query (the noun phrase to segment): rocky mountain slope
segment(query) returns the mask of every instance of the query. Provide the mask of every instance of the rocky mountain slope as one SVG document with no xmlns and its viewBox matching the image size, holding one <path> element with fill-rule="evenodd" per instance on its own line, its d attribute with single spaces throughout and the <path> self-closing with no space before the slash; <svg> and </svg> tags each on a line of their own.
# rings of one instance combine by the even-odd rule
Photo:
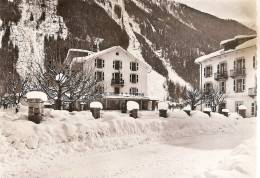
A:
<svg viewBox="0 0 260 178">
<path fill-rule="evenodd" d="M 171 0 L 55 0 L 0 0 L 0 41 L 2 41 L 0 50 L 1 74 L 0 79 L 15 67 L 18 73 L 22 76 L 32 67 L 35 62 L 43 64 L 52 60 L 64 60 L 68 49 L 71 48 L 80 48 L 92 50 L 95 39 L 101 38 L 104 39 L 100 46 L 101 50 L 115 45 L 119 45 L 128 50 L 136 56 L 150 64 L 156 72 L 153 75 L 159 80 L 163 79 L 163 75 L 167 80 L 167 85 L 165 81 L 160 81 L 158 85 L 168 86 L 171 95 L 176 97 L 181 94 L 183 87 L 191 85 L 198 86 L 198 66 L 194 64 L 195 58 L 218 49 L 220 41 L 234 36 L 240 34 L 252 34 L 256 32 L 235 21 L 231 20 L 224 20 L 189 7 L 183 4 L 177 3 Z"/>
</svg>

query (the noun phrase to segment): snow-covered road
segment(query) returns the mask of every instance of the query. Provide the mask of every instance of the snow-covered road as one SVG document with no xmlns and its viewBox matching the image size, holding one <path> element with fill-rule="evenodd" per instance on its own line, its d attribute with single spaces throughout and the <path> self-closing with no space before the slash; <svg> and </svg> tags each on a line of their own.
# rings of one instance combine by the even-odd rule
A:
<svg viewBox="0 0 260 178">
<path fill-rule="evenodd" d="M 37 176 L 50 177 L 143 177 L 152 178 L 163 177 L 165 178 L 170 177 L 187 178 L 202 174 L 207 168 L 211 168 L 217 165 L 218 162 L 229 156 L 231 151 L 245 140 L 253 136 L 255 129 L 254 125 L 244 121 L 240 126 L 236 133 L 212 135 L 203 136 L 189 137 L 174 140 L 171 144 L 156 143 L 138 146 L 126 149 L 100 153 L 100 152 L 88 154 L 86 153 L 69 154 L 64 157 L 60 157 L 52 161 L 48 169 L 43 171 L 41 175 Z"/>
</svg>

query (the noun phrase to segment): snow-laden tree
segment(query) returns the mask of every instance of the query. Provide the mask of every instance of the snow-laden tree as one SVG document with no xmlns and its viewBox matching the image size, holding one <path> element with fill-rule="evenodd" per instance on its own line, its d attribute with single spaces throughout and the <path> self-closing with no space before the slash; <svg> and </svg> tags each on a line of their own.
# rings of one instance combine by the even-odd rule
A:
<svg viewBox="0 0 260 178">
<path fill-rule="evenodd" d="M 192 110 L 196 109 L 197 106 L 202 104 L 203 99 L 204 97 L 201 91 L 200 91 L 196 89 L 187 89 L 186 92 L 183 97 L 184 101 L 184 104 L 189 105 L 190 105 L 191 109 Z"/>
<path fill-rule="evenodd" d="M 25 97 L 26 93 L 30 90 L 30 78 L 31 77 L 27 76 L 23 78 L 15 76 L 14 76 L 10 78 L 7 78 L 6 95 L 5 99 L 11 104 L 12 104 L 15 106 L 16 114 L 19 110 L 19 103 L 20 103 L 22 98 Z"/>
<path fill-rule="evenodd" d="M 71 111 L 75 109 L 75 103 L 78 101 L 84 101 L 96 98 L 98 94 L 95 89 L 98 84 L 95 79 L 94 74 L 94 69 L 92 68 L 87 70 L 83 70 L 71 71 L 69 67 L 59 62 L 54 64 L 45 66 L 46 68 L 45 70 L 42 65 L 38 65 L 37 72 L 33 72 L 36 80 L 36 84 L 39 88 L 41 90 L 46 93 L 49 98 L 55 103 L 55 109 L 61 110 L 64 102 L 70 103 L 70 109 Z"/>
<path fill-rule="evenodd" d="M 216 86 L 214 87 L 212 87 L 209 92 L 208 91 L 206 95 L 205 96 L 205 101 L 210 107 L 213 112 L 216 112 L 217 108 L 217 106 L 220 106 L 218 105 L 224 102 L 224 93 Z"/>
</svg>

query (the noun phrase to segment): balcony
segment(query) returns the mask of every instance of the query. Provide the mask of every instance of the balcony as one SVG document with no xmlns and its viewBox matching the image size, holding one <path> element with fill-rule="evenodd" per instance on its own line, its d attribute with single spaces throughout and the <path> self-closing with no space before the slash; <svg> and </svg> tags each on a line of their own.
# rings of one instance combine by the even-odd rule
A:
<svg viewBox="0 0 260 178">
<path fill-rule="evenodd" d="M 111 80 L 111 85 L 116 86 L 124 86 L 124 80 L 114 79 Z"/>
<path fill-rule="evenodd" d="M 106 92 L 105 91 L 104 96 L 116 96 L 131 97 L 131 96 L 138 97 L 145 97 L 144 93 L 122 93 L 118 94 L 113 92 Z"/>
<path fill-rule="evenodd" d="M 218 81 L 219 80 L 223 79 L 227 79 L 228 77 L 227 71 L 222 71 L 219 73 L 215 73 L 214 75 L 214 79 Z"/>
<path fill-rule="evenodd" d="M 237 77 L 244 77 L 246 74 L 246 69 L 245 68 L 243 69 L 234 69 L 230 70 L 230 76 L 234 78 Z"/>
<path fill-rule="evenodd" d="M 248 91 L 248 95 L 252 97 L 256 96 L 257 92 L 256 93 L 256 88 L 249 88 Z"/>
</svg>

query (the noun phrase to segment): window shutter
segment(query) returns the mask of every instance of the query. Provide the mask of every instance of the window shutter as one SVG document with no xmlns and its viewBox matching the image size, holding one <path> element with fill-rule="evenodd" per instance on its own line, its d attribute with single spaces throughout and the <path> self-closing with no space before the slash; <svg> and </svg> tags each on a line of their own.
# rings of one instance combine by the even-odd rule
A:
<svg viewBox="0 0 260 178">
<path fill-rule="evenodd" d="M 244 92 L 245 90 L 245 79 L 242 79 L 242 88 Z"/>
<path fill-rule="evenodd" d="M 113 67 L 115 70 L 115 61 L 113 61 Z"/>
<path fill-rule="evenodd" d="M 102 66 L 104 69 L 104 60 L 102 60 Z"/>
<path fill-rule="evenodd" d="M 132 74 L 130 74 L 130 81 L 132 84 Z"/>
<path fill-rule="evenodd" d="M 204 84 L 203 89 L 205 93 L 206 90 L 206 84 Z"/>
<path fill-rule="evenodd" d="M 204 66 L 204 78 L 206 75 L 206 68 Z"/>
<path fill-rule="evenodd" d="M 138 83 L 139 79 L 138 80 L 138 75 L 136 75 L 136 83 Z"/>
<path fill-rule="evenodd" d="M 234 78 L 233 85 L 233 91 L 236 92 L 236 80 Z"/>
<path fill-rule="evenodd" d="M 139 63 L 136 63 L 136 70 L 140 69 L 139 68 Z"/>
<path fill-rule="evenodd" d="M 120 61 L 120 67 L 118 68 L 122 69 L 122 61 Z"/>
<path fill-rule="evenodd" d="M 244 58 L 242 59 L 243 65 L 243 69 L 245 69 L 245 59 Z"/>
<path fill-rule="evenodd" d="M 132 70 L 132 62 L 130 62 L 130 70 Z"/>
<path fill-rule="evenodd" d="M 102 72 L 102 82 L 104 79 L 104 72 Z"/>
</svg>

